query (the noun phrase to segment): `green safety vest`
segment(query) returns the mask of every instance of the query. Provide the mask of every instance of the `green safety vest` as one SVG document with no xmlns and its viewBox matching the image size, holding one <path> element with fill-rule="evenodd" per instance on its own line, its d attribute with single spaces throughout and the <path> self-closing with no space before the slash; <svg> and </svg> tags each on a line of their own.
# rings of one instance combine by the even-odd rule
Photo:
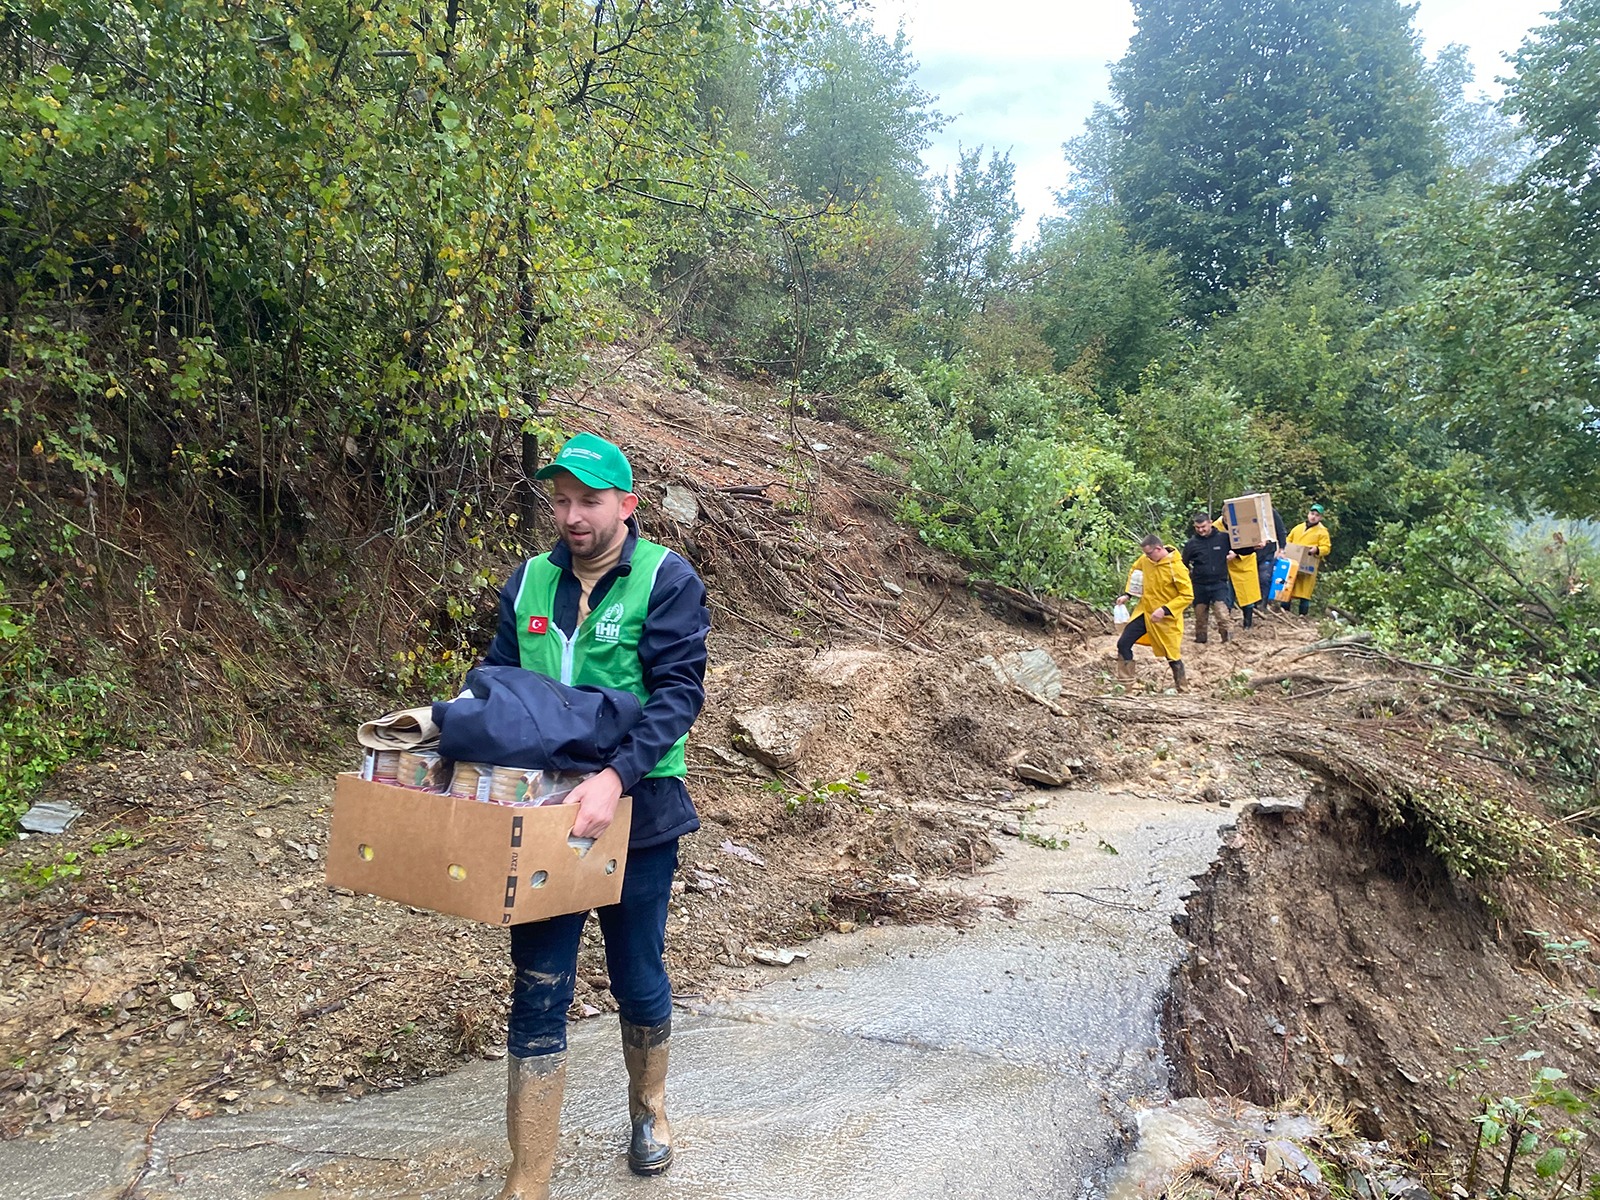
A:
<svg viewBox="0 0 1600 1200">
<path fill-rule="evenodd" d="M 664 546 L 641 539 L 636 540 L 629 573 L 615 576 L 600 608 L 593 608 L 569 639 L 554 622 L 555 597 L 562 573 L 547 553 L 527 562 L 515 607 L 521 666 L 571 686 L 602 686 L 630 691 L 644 703 L 649 699 L 638 649 L 656 577 L 668 552 Z M 684 734 L 646 776 L 650 778 L 686 776 Z"/>
</svg>

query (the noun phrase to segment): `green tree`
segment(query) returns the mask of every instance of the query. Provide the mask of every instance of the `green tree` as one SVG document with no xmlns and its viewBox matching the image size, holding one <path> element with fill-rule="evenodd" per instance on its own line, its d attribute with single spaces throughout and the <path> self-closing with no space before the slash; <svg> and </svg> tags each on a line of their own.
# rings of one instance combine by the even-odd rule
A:
<svg viewBox="0 0 1600 1200">
<path fill-rule="evenodd" d="M 1549 231 L 1537 214 L 1484 194 L 1476 179 L 1452 176 L 1439 186 L 1412 223 L 1395 236 L 1399 253 L 1416 263 L 1421 278 L 1415 294 L 1385 317 L 1399 335 L 1383 364 L 1386 382 L 1399 407 L 1448 449 L 1473 455 L 1485 489 L 1501 503 L 1526 512 L 1535 507 L 1569 515 L 1594 516 L 1600 507 L 1600 315 L 1574 295 L 1584 286 L 1577 276 L 1545 267 L 1564 250 L 1545 241 Z"/>
<path fill-rule="evenodd" d="M 1533 30 L 1514 59 L 1516 74 L 1507 87 L 1506 110 L 1520 118 L 1534 149 L 1534 158 L 1522 174 L 1520 192 L 1536 216 L 1524 253 L 1557 279 L 1571 286 L 1573 301 L 1586 307 L 1600 301 L 1600 181 L 1595 168 L 1600 158 L 1600 0 L 1563 0 L 1552 21 Z"/>
<path fill-rule="evenodd" d="M 914 83 L 916 65 L 903 29 L 890 39 L 879 35 L 863 22 L 841 22 L 828 29 L 810 48 L 781 95 L 784 139 L 777 155 L 786 183 L 805 201 L 846 207 L 863 202 L 884 202 L 904 219 L 915 221 L 927 217 L 927 195 L 920 155 L 944 120 L 932 107 L 935 99 Z"/>
<path fill-rule="evenodd" d="M 939 180 L 935 190 L 932 235 L 926 257 L 927 283 L 921 298 L 921 317 L 933 354 L 948 361 L 963 347 L 965 326 L 983 311 L 989 293 L 1004 287 L 1013 260 L 1012 239 L 1021 211 L 1014 198 L 1014 168 L 1007 155 L 991 154 L 987 167 L 982 164 L 982 147 L 960 153 L 958 165 L 951 175 Z"/>
<path fill-rule="evenodd" d="M 1185 330 L 1173 255 L 1166 251 L 1147 251 L 1133 244 L 1112 209 L 1084 206 L 1069 217 L 1048 219 L 1018 272 L 1025 288 L 1026 309 L 1040 326 L 1041 335 L 1053 351 L 1055 369 L 1074 374 L 1105 397 L 1136 388 L 1145 368 L 1179 349 Z"/>
<path fill-rule="evenodd" d="M 702 54 L 771 21 L 759 7 L 673 0 L 652 6 L 459 0 L 403 16 L 321 0 L 239 7 L 214 0 L 47 0 L 5 7 L 0 26 L 0 315 L 7 340 L 3 385 L 14 422 L 73 467 L 109 477 L 112 467 L 200 485 L 258 528 L 298 510 L 295 476 L 313 462 L 356 458 L 396 504 L 442 512 L 473 497 L 444 493 L 443 482 L 484 457 L 501 434 L 536 431 L 540 398 L 574 364 L 581 340 L 607 336 L 615 287 L 643 275 L 658 251 L 644 212 L 722 191 L 721 155 L 700 133 L 693 86 Z M 110 429 L 127 438 L 112 454 Z"/>
<path fill-rule="evenodd" d="M 1175 252 L 1197 316 L 1229 307 L 1262 269 L 1317 253 L 1327 223 L 1353 197 L 1396 181 L 1419 192 L 1434 175 L 1440 159 L 1435 95 L 1427 80 L 1408 9 L 1393 0 L 1136 0 L 1137 33 L 1111 74 L 1119 137 L 1110 170 L 1116 197 L 1136 241 Z"/>
<path fill-rule="evenodd" d="M 770 38 L 713 65 L 713 77 L 701 82 L 702 105 L 742 158 L 735 171 L 741 189 L 736 204 L 690 224 L 659 282 L 678 301 L 680 326 L 716 344 L 723 361 L 736 368 L 779 374 L 815 369 L 839 328 L 869 328 L 896 344 L 907 336 L 922 284 L 922 258 L 929 235 L 928 197 L 919 156 L 942 119 L 913 79 L 916 67 L 904 37 L 883 38 L 862 22 L 835 21 L 800 42 Z"/>
<path fill-rule="evenodd" d="M 1186 507 L 1196 504 L 1215 515 L 1226 499 L 1259 487 L 1257 440 L 1253 437 L 1249 413 L 1235 390 L 1202 380 L 1178 380 L 1145 388 L 1123 407 L 1122 419 L 1132 460 L 1147 473 L 1170 481 L 1172 494 Z"/>
</svg>

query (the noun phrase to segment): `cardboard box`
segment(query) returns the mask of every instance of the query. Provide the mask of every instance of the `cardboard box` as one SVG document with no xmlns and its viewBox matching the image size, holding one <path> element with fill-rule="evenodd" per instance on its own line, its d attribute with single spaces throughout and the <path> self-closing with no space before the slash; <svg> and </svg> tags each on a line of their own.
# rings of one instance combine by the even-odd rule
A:
<svg viewBox="0 0 1600 1200">
<path fill-rule="evenodd" d="M 1297 563 L 1292 557 L 1281 554 L 1275 558 L 1267 597 L 1274 601 L 1285 602 L 1289 600 L 1298 569 Z"/>
<path fill-rule="evenodd" d="M 1256 493 L 1225 501 L 1224 507 L 1231 547 L 1236 550 L 1241 548 L 1252 549 L 1275 539 L 1275 527 L 1269 493 Z"/>
<path fill-rule="evenodd" d="M 1288 543 L 1280 549 L 1280 555 L 1290 558 L 1295 564 L 1299 572 L 1310 575 L 1316 573 L 1319 559 L 1310 552 L 1312 547 L 1298 544 Z"/>
<path fill-rule="evenodd" d="M 326 864 L 326 883 L 493 925 L 510 925 L 617 903 L 621 894 L 631 816 L 631 797 L 623 797 L 607 832 L 586 846 L 569 838 L 578 810 L 570 805 L 510 806 L 368 782 L 351 772 L 337 776 Z"/>
</svg>

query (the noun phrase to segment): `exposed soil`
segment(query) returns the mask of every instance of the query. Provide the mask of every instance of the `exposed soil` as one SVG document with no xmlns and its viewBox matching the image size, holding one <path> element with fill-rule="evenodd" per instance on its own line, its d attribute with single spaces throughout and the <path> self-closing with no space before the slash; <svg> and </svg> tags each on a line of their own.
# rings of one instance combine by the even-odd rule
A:
<svg viewBox="0 0 1600 1200">
<path fill-rule="evenodd" d="M 1515 1095 L 1527 1091 L 1531 1067 L 1522 1054 L 1542 1050 L 1535 1066 L 1558 1067 L 1584 1088 L 1600 1080 L 1600 1007 L 1591 992 L 1596 973 L 1589 946 L 1598 942 L 1592 898 L 1511 884 L 1469 885 L 1451 876 L 1413 828 L 1385 826 L 1371 802 L 1345 788 L 1317 784 L 1302 809 L 1247 817 L 1191 901 L 1183 930 L 1197 948 L 1175 980 L 1165 1022 L 1181 1089 L 1192 1094 L 1233 1094 L 1272 1106 L 1307 1095 L 1331 1106 L 1347 1105 L 1362 1136 L 1451 1153 L 1471 1149 L 1480 1094 Z M 1485 1065 L 1453 1086 L 1455 1075 L 1481 1059 Z"/>
<path fill-rule="evenodd" d="M 1448 872 L 1415 821 L 1398 820 L 1384 778 L 1464 779 L 1540 809 L 1517 764 L 1489 768 L 1454 731 L 1464 712 L 1405 672 L 1316 644 L 1317 626 L 1276 615 L 1238 641 L 1186 650 L 1192 694 L 1171 695 L 1165 665 L 1141 656 L 1139 684 L 1125 695 L 1107 676 L 1110 626 L 1103 614 L 974 582 L 892 523 L 893 482 L 863 465 L 872 440 L 844 426 L 796 416 L 759 391 L 665 376 L 647 355 L 616 352 L 573 398 L 572 422 L 620 440 L 637 462 L 646 532 L 689 556 L 712 588 L 714 628 L 706 710 L 690 738 L 691 784 L 705 827 L 689 840 L 669 923 L 669 964 L 678 992 L 703 996 L 763 977 L 752 952 L 875 921 L 964 921 L 971 901 L 939 881 L 988 864 L 1001 837 L 1029 837 L 1030 773 L 1230 808 L 1272 797 L 1283 811 L 1249 813 L 1190 903 L 1185 933 L 1196 949 L 1175 980 L 1167 1031 L 1179 1089 L 1273 1103 L 1307 1095 L 1353 1109 L 1361 1133 L 1409 1145 L 1425 1129 L 1437 1145 L 1460 1146 L 1475 1104 L 1446 1080 L 1514 1015 L 1533 1015 L 1531 1042 L 1576 1078 L 1594 1080 L 1600 1043 L 1584 985 L 1592 980 L 1593 896 L 1512 881 L 1466 886 Z M 88 810 L 66 835 L 0 845 L 0 1047 L 0 1136 L 47 1131 L 56 1122 L 244 1110 L 301 1093 L 343 1095 L 396 1086 L 502 1050 L 509 968 L 503 931 L 328 889 L 322 881 L 332 774 L 354 759 L 256 763 L 253 749 L 309 743 L 299 734 L 260 738 L 228 756 L 168 748 L 113 752 L 60 773 L 48 792 Z M 735 718 L 776 707 L 805 728 L 792 764 L 775 770 L 738 747 Z M 1059 694 L 1031 694 L 983 662 L 1043 648 L 1061 669 Z M 581 1020 L 612 1008 L 596 931 L 589 931 L 573 1015 Z M 699 516 L 682 525 L 665 514 L 668 485 L 694 496 Z M 1483 1087 L 1517 1084 L 1515 1054 L 1499 1053 Z M 366 701 L 373 714 L 426 698 L 388 691 Z M 492 624 L 493 594 L 460 627 L 483 634 Z M 283 667 L 259 699 L 259 713 L 286 696 Z"/>
</svg>

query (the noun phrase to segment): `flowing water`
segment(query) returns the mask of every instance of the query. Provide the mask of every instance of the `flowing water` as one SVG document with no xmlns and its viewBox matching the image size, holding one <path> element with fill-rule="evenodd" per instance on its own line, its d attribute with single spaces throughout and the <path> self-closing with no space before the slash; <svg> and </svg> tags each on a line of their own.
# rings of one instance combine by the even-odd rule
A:
<svg viewBox="0 0 1600 1200">
<path fill-rule="evenodd" d="M 987 905 L 972 928 L 872 928 L 813 942 L 810 957 L 725 1000 L 682 997 L 675 1023 L 669 1102 L 679 1155 L 668 1176 L 640 1181 L 627 1173 L 625 1080 L 614 1020 L 601 1018 L 574 1025 L 554 1199 L 860 1200 L 1021 1200 L 1101 1196 L 1139 1100 L 1161 1098 L 1165 1080 L 1156 1030 L 1161 996 L 1182 948 L 1168 922 L 1217 849 L 1219 826 L 1232 815 L 1211 805 L 1142 799 L 1130 792 L 1040 792 L 1042 806 L 1026 818 L 1029 841 L 1009 842 L 1002 858 L 966 890 L 1024 901 L 1013 919 Z M 493 1198 L 503 1162 L 504 1064 L 484 1062 L 402 1091 L 345 1102 L 305 1102 L 266 1112 L 164 1123 L 154 1133 L 146 1167 L 146 1128 L 104 1122 L 59 1133 L 51 1142 L 0 1142 L 0 1177 L 13 1200 L 68 1200 L 118 1196 L 143 1166 L 143 1195 L 181 1200 L 257 1200 L 278 1196 Z"/>
</svg>

